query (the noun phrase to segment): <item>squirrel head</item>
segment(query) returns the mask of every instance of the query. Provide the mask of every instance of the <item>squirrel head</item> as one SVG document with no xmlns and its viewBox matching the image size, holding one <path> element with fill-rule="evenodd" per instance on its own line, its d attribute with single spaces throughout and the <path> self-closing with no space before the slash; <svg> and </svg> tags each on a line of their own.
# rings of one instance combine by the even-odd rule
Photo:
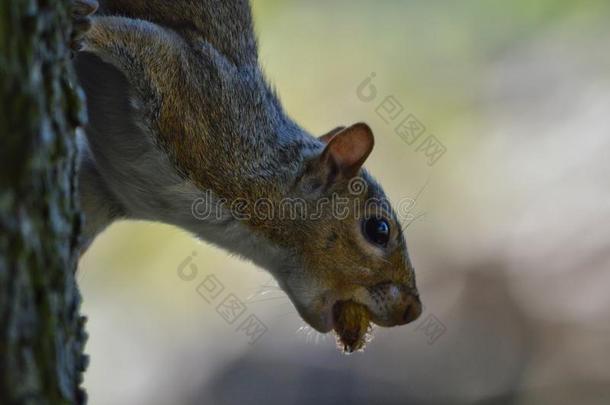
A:
<svg viewBox="0 0 610 405">
<path fill-rule="evenodd" d="M 416 287 L 414 271 L 409 258 L 401 225 L 381 187 L 362 167 L 374 147 L 374 137 L 370 128 L 363 122 L 346 128 L 340 127 L 319 138 L 321 142 L 320 149 L 304 161 L 299 176 L 288 193 L 292 200 L 305 201 L 306 216 L 295 215 L 285 227 L 291 229 L 282 235 L 282 243 L 290 252 L 292 264 L 273 272 L 280 285 L 287 293 L 303 319 L 316 330 L 323 333 L 335 330 L 344 349 L 350 351 L 361 348 L 370 322 L 386 327 L 405 324 L 414 320 L 421 314 L 422 307 Z"/>
</svg>

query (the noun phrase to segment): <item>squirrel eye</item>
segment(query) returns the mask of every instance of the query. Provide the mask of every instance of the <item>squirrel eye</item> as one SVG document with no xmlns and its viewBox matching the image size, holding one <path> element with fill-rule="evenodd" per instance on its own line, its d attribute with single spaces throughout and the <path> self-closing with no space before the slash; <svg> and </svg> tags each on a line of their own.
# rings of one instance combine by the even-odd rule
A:
<svg viewBox="0 0 610 405">
<path fill-rule="evenodd" d="M 385 219 L 379 218 L 370 218 L 365 220 L 363 226 L 363 231 L 367 239 L 372 243 L 381 246 L 386 246 L 390 238 L 390 227 L 388 223 Z"/>
</svg>

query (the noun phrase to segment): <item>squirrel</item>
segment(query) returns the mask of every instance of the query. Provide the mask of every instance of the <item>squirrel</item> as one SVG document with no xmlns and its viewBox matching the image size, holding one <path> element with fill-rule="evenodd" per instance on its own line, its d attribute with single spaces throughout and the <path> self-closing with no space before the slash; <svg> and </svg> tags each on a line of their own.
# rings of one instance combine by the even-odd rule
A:
<svg viewBox="0 0 610 405">
<path fill-rule="evenodd" d="M 121 218 L 148 220 L 175 225 L 208 242 L 247 259 L 271 273 L 306 323 L 323 334 L 335 330 L 340 347 L 347 352 L 362 348 L 371 323 L 386 327 L 405 324 L 417 319 L 423 311 L 403 231 L 383 189 L 362 166 L 375 145 L 371 128 L 363 123 L 338 127 L 318 138 L 311 135 L 288 117 L 260 68 L 249 0 L 72 0 L 75 32 L 71 41 L 78 80 L 85 93 L 89 121 L 79 141 L 81 152 L 79 179 L 81 203 L 85 217 L 84 238 L 89 242 L 109 224 Z M 278 215 L 285 201 L 298 202 L 307 215 Z M 216 215 L 203 218 L 194 215 L 194 200 L 216 211 Z M 232 208 L 240 201 L 240 217 Z M 343 202 L 341 213 L 337 208 L 339 200 Z"/>
</svg>

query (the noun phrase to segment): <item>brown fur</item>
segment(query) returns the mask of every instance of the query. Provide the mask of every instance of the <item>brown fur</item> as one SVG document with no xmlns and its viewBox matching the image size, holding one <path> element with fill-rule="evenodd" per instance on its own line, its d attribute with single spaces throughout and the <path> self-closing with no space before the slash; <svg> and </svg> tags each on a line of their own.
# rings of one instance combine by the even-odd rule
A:
<svg viewBox="0 0 610 405">
<path fill-rule="evenodd" d="M 319 330 L 328 331 L 332 323 L 330 307 L 339 300 L 356 302 L 367 307 L 373 322 L 385 326 L 407 323 L 417 317 L 421 311 L 413 270 L 400 224 L 380 186 L 362 167 L 374 144 L 372 132 L 366 124 L 339 127 L 318 139 L 310 135 L 286 116 L 277 97 L 260 72 L 250 10 L 247 0 L 219 1 L 108 0 L 103 2 L 98 16 L 93 17 L 91 28 L 82 39 L 82 51 L 96 55 L 119 70 L 129 84 L 126 97 L 134 108 L 129 117 L 171 163 L 177 174 L 200 191 L 208 190 L 230 202 L 240 199 L 249 202 L 245 224 L 252 233 L 276 247 L 283 264 L 271 270 L 296 305 L 303 318 Z M 366 239 L 362 231 L 363 215 L 371 198 L 383 203 L 382 215 L 391 226 L 390 242 L 384 247 L 376 246 Z M 302 199 L 309 212 L 319 211 L 319 217 L 262 218 L 256 214 L 253 203 L 266 198 L 278 213 L 286 198 Z M 319 200 L 338 196 L 349 201 L 348 216 L 338 217 L 332 205 L 317 211 Z M 350 181 L 357 177 L 366 185 L 366 191 L 358 195 L 350 189 Z M 103 134 L 104 129 L 95 124 L 90 132 Z M 93 146 L 93 154 L 111 153 Z M 95 89 L 91 85 L 88 96 L 95 97 Z"/>
</svg>

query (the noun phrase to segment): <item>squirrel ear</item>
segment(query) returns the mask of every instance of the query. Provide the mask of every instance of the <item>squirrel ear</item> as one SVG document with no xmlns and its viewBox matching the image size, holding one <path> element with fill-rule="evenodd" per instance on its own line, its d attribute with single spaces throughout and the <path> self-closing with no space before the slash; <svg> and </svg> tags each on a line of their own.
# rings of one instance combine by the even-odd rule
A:
<svg viewBox="0 0 610 405">
<path fill-rule="evenodd" d="M 345 126 L 340 126 L 335 128 L 327 133 L 317 138 L 321 141 L 326 144 L 328 144 L 333 137 L 338 133 L 346 128 Z"/>
<path fill-rule="evenodd" d="M 325 136 L 332 134 L 325 149 L 322 154 L 322 161 L 334 165 L 339 173 L 346 178 L 350 178 L 355 176 L 373 149 L 374 143 L 374 137 L 372 132 L 368 125 L 364 123 L 358 123 L 334 133 L 335 130 Z"/>
</svg>

